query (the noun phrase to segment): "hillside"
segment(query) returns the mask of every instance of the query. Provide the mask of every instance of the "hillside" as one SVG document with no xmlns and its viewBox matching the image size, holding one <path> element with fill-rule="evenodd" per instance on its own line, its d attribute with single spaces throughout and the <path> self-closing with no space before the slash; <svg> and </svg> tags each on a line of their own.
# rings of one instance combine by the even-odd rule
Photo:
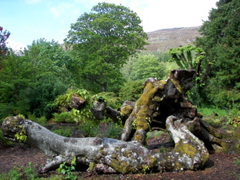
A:
<svg viewBox="0 0 240 180">
<path fill-rule="evenodd" d="M 146 46 L 147 51 L 169 51 L 170 48 L 175 48 L 181 46 L 179 45 L 185 46 L 189 44 L 193 44 L 194 41 L 197 36 L 200 36 L 198 31 L 200 27 L 201 26 L 196 26 L 198 27 L 187 27 L 177 28 L 163 29 L 147 33 L 149 40 L 148 38 L 149 45 Z"/>
</svg>

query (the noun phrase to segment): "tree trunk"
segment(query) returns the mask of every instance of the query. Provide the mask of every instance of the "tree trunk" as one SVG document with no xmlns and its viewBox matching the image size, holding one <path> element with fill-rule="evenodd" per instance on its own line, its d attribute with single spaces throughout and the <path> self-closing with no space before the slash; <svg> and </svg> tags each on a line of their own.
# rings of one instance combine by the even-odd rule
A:
<svg viewBox="0 0 240 180">
<path fill-rule="evenodd" d="M 57 135 L 38 124 L 18 116 L 13 117 L 9 117 L 4 120 L 2 126 L 3 135 L 8 139 L 15 141 L 21 141 L 42 150 L 52 158 L 48 160 L 47 164 L 40 171 L 44 173 L 50 170 L 58 167 L 61 163 L 66 162 L 70 163 L 74 157 L 76 158 L 76 162 L 82 164 L 90 165 L 91 169 L 90 170 L 102 171 L 106 173 L 111 173 L 115 172 L 120 173 L 143 173 L 157 171 L 170 171 L 195 170 L 203 167 L 209 157 L 208 151 L 200 140 L 188 130 L 188 127 L 199 123 L 198 120 L 184 122 L 174 116 L 169 116 L 166 120 L 166 129 L 170 132 L 175 143 L 175 147 L 172 152 L 164 153 L 157 153 L 148 149 L 138 142 L 134 141 L 127 142 L 114 139 L 94 137 L 86 138 L 69 138 Z"/>
</svg>

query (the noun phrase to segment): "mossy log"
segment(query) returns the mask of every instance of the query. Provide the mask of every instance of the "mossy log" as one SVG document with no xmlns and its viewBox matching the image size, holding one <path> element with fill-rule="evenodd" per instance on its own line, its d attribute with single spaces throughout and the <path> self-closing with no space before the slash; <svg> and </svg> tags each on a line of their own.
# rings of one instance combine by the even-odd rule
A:
<svg viewBox="0 0 240 180">
<path fill-rule="evenodd" d="M 61 163 L 65 162 L 69 163 L 75 158 L 77 163 L 89 165 L 91 172 L 92 170 L 101 171 L 107 173 L 144 173 L 156 171 L 172 171 L 195 170 L 203 167 L 209 157 L 208 151 L 204 145 L 204 143 L 188 130 L 188 127 L 196 126 L 200 123 L 197 119 L 185 122 L 173 116 L 166 117 L 166 129 L 170 132 L 175 143 L 175 147 L 171 152 L 163 153 L 157 153 L 148 149 L 140 143 L 136 141 L 132 141 L 128 142 L 114 139 L 96 137 L 82 138 L 71 138 L 60 136 L 48 130 L 44 127 L 36 123 L 18 116 L 6 117 L 2 125 L 3 136 L 14 141 L 21 141 L 44 151 L 50 158 L 45 166 L 40 171 L 44 173 L 50 170 L 58 168 Z"/>
</svg>

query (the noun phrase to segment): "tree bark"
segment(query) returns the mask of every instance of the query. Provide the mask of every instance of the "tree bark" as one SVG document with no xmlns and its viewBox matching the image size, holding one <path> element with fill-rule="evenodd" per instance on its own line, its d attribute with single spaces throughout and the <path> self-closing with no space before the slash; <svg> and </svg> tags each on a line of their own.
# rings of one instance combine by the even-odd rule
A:
<svg viewBox="0 0 240 180">
<path fill-rule="evenodd" d="M 188 130 L 188 127 L 200 123 L 196 120 L 185 122 L 173 116 L 169 116 L 166 120 L 166 129 L 170 132 L 175 143 L 175 147 L 172 152 L 164 153 L 157 153 L 148 149 L 138 142 L 134 141 L 127 142 L 114 139 L 94 137 L 86 138 L 69 138 L 57 135 L 38 124 L 18 116 L 14 116 L 12 117 L 7 117 L 3 122 L 2 127 L 3 135 L 8 139 L 15 141 L 21 141 L 42 150 L 51 157 L 41 171 L 43 173 L 56 168 L 63 162 L 71 162 L 73 158 L 76 158 L 77 163 L 89 165 L 92 167 L 90 170 L 102 171 L 106 173 L 111 173 L 115 172 L 120 173 L 144 173 L 156 171 L 170 171 L 195 170 L 203 167 L 209 157 L 208 151 L 200 140 Z"/>
</svg>

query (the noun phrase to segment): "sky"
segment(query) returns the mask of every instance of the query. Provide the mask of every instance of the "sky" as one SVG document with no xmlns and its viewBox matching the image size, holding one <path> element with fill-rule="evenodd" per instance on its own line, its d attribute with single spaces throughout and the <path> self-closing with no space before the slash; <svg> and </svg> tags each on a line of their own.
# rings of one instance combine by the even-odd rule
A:
<svg viewBox="0 0 240 180">
<path fill-rule="evenodd" d="M 216 3 L 219 0 L 102 0 L 104 1 L 98 0 L 0 0 L 0 5 L 1 9 L 0 14 L 0 25 L 6 30 L 10 31 L 11 34 L 8 40 L 7 46 L 17 50 L 32 44 L 33 40 L 37 40 L 44 37 L 48 41 L 54 40 L 59 43 L 63 43 L 64 37 L 65 39 L 72 23 L 76 23 L 77 19 L 84 13 L 89 13 L 94 6 L 101 2 L 113 3 L 117 5 L 122 5 L 137 13 L 142 21 L 141 25 L 146 33 L 161 29 L 181 27 L 201 26 L 204 21 L 208 20 L 209 13 L 212 8 L 216 8 Z"/>
</svg>

